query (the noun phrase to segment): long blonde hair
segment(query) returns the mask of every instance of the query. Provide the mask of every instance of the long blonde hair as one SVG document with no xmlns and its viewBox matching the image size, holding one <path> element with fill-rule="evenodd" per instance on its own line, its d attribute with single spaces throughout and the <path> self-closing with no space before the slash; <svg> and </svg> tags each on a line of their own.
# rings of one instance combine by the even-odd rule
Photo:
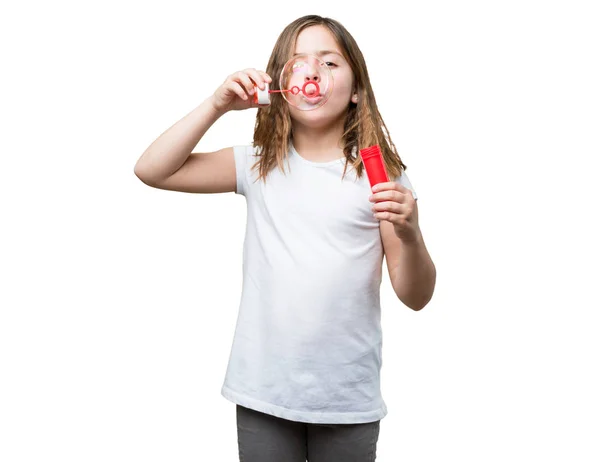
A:
<svg viewBox="0 0 600 462">
<path fill-rule="evenodd" d="M 408 167 L 401 161 L 377 106 L 363 55 L 351 34 L 338 21 L 317 15 L 307 15 L 297 19 L 284 28 L 277 40 L 267 65 L 266 71 L 273 79 L 270 89 L 278 89 L 279 83 L 278 78 L 285 64 L 291 57 L 295 50 L 296 39 L 302 30 L 308 27 L 318 25 L 326 26 L 332 33 L 341 49 L 355 76 L 355 89 L 358 96 L 358 104 L 350 102 L 344 125 L 343 139 L 343 151 L 346 158 L 344 176 L 349 163 L 354 167 L 357 177 L 361 179 L 364 167 L 358 150 L 374 145 L 379 144 L 387 171 L 391 181 L 402 173 Z M 284 174 L 283 162 L 287 157 L 292 136 L 292 124 L 287 101 L 282 98 L 272 98 L 269 106 L 258 108 L 254 132 L 253 146 L 259 148 L 259 159 L 251 168 L 259 170 L 259 178 L 266 182 L 267 175 L 277 165 Z"/>
</svg>

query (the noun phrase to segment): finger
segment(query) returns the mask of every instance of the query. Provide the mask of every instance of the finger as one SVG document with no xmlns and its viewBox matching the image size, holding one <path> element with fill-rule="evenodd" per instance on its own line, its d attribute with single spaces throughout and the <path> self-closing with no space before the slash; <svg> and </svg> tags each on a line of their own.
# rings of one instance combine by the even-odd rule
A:
<svg viewBox="0 0 600 462">
<path fill-rule="evenodd" d="M 243 89 L 237 81 L 233 81 L 228 85 L 228 89 L 229 88 L 242 99 L 247 100 L 249 96 L 245 93 Z"/>
<path fill-rule="evenodd" d="M 379 220 L 383 220 L 388 221 L 392 224 L 402 226 L 406 226 L 408 223 L 407 217 L 405 215 L 392 212 L 385 210 L 387 211 L 374 212 L 374 217 Z"/>
<path fill-rule="evenodd" d="M 386 190 L 389 189 L 394 182 L 382 182 L 373 186 L 372 189 L 373 192 Z"/>
<path fill-rule="evenodd" d="M 264 80 L 269 83 L 273 82 L 272 81 L 272 78 L 265 72 L 261 71 L 261 75 L 263 75 Z"/>
<path fill-rule="evenodd" d="M 247 73 L 251 78 L 254 82 L 256 86 L 262 90 L 266 89 L 265 88 L 265 80 L 261 74 L 255 69 L 250 68 L 246 70 Z"/>
<path fill-rule="evenodd" d="M 407 209 L 406 205 L 393 201 L 386 201 L 377 203 L 372 206 L 372 211 L 377 212 L 382 212 L 386 211 L 394 213 L 400 215 L 404 215 L 407 213 Z"/>
<path fill-rule="evenodd" d="M 373 194 L 369 199 L 374 202 L 393 201 L 400 203 L 405 203 L 405 196 L 402 192 L 395 190 L 389 190 L 380 192 Z"/>
<path fill-rule="evenodd" d="M 244 89 L 245 89 L 248 94 L 253 94 L 254 90 L 254 84 L 251 80 L 249 76 L 243 71 L 238 71 L 240 72 L 236 73 L 236 78 Z"/>
<path fill-rule="evenodd" d="M 374 213 L 374 217 L 379 220 L 383 220 L 388 221 L 392 223 L 394 223 L 394 218 L 395 214 L 392 213 L 387 211 L 383 211 L 381 212 L 376 212 Z"/>
</svg>

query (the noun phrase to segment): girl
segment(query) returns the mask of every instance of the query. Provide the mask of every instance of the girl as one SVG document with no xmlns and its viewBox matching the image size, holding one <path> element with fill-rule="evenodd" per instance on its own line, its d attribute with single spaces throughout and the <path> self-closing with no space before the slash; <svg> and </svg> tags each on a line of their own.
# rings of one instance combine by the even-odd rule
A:
<svg viewBox="0 0 600 462">
<path fill-rule="evenodd" d="M 135 174 L 145 183 L 156 188 L 201 193 L 235 192 L 247 198 L 247 226 L 244 246 L 243 285 L 237 325 L 221 395 L 236 404 L 236 411 L 240 462 L 333 462 L 365 462 L 375 460 L 380 421 L 388 412 L 380 392 L 380 371 L 382 363 L 382 340 L 379 291 L 384 253 L 395 293 L 410 309 L 421 310 L 432 297 L 436 270 L 426 249 L 418 223 L 415 192 L 378 111 L 362 53 L 348 31 L 336 20 L 311 15 L 299 18 L 285 28 L 278 39 L 265 72 L 250 68 L 231 75 L 207 100 L 155 140 L 136 163 Z M 329 67 L 336 83 L 326 105 L 303 112 L 276 95 L 268 106 L 253 103 L 254 86 L 265 89 L 293 55 L 303 53 L 318 55 Z M 236 146 L 209 153 L 190 153 L 213 123 L 228 111 L 258 107 L 253 145 Z M 372 192 L 358 150 L 379 143 L 391 181 Z"/>
</svg>

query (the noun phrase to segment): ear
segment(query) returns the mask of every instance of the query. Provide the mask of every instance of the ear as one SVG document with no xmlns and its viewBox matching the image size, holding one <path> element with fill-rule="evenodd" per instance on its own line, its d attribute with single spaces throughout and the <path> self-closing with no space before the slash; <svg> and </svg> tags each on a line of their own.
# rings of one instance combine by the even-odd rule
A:
<svg viewBox="0 0 600 462">
<path fill-rule="evenodd" d="M 351 101 L 356 104 L 358 101 L 358 94 L 356 93 L 355 92 L 352 96 Z"/>
</svg>

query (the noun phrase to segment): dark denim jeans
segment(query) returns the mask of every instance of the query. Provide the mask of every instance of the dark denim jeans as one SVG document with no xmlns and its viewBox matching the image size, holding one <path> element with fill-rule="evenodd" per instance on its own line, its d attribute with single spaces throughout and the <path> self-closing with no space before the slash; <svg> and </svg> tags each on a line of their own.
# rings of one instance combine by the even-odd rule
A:
<svg viewBox="0 0 600 462">
<path fill-rule="evenodd" d="M 297 422 L 288 420 L 236 405 L 239 454 L 240 462 L 311 462 L 373 462 L 376 458 L 376 446 L 379 434 L 380 421 L 357 424 L 320 424 Z"/>
</svg>

